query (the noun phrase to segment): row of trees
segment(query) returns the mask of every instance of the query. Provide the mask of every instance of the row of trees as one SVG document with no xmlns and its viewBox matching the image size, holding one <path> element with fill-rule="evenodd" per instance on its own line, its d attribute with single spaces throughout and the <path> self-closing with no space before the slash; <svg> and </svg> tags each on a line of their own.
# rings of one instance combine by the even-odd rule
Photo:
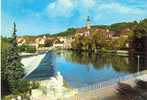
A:
<svg viewBox="0 0 147 100">
<path fill-rule="evenodd" d="M 39 37 L 44 37 L 42 36 L 50 37 L 63 36 L 74 35 L 76 33 L 76 29 L 74 28 L 68 28 L 66 31 L 57 33 L 55 34 L 48 34 L 50 33 L 43 34 L 36 36 L 27 36 L 26 34 L 26 37 L 29 37 L 31 39 L 35 39 Z"/>
<path fill-rule="evenodd" d="M 100 33 L 93 33 L 93 36 L 80 36 L 76 37 L 75 41 L 72 42 L 72 48 L 75 50 L 91 51 L 99 50 L 103 51 L 110 50 L 116 50 L 120 49 L 125 48 L 125 43 L 127 42 L 126 39 L 128 38 L 122 37 L 118 39 L 113 40 L 109 38 L 110 37 L 104 35 Z"/>
<path fill-rule="evenodd" d="M 116 23 L 109 25 L 94 25 L 90 27 L 102 28 L 105 29 L 109 29 L 111 31 L 115 31 L 122 30 L 128 28 L 132 29 L 136 22 L 136 21 L 132 22 L 126 22 Z"/>
</svg>

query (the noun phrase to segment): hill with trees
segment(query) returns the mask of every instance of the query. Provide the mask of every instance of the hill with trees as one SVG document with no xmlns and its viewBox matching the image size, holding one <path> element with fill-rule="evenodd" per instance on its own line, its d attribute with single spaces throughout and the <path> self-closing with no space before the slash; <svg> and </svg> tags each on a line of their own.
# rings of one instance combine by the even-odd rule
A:
<svg viewBox="0 0 147 100">
<path fill-rule="evenodd" d="M 133 26 L 134 28 L 137 22 L 135 21 L 131 22 L 124 22 L 116 23 L 109 25 L 93 25 L 90 27 L 95 28 L 109 29 L 111 31 L 117 31 L 117 32 L 124 29 L 129 28 L 131 30 L 133 30 Z M 62 32 L 56 33 L 57 34 L 44 33 L 40 35 L 34 36 L 30 36 L 26 35 L 25 37 L 28 37 L 32 39 L 36 39 L 36 38 L 45 36 L 48 37 L 64 36 L 73 35 L 77 32 L 76 31 L 77 28 L 68 28 L 68 29 Z M 145 21 L 144 22 L 147 23 L 147 22 L 146 22 L 147 18 L 143 20 Z M 83 28 L 85 28 L 84 26 Z"/>
</svg>

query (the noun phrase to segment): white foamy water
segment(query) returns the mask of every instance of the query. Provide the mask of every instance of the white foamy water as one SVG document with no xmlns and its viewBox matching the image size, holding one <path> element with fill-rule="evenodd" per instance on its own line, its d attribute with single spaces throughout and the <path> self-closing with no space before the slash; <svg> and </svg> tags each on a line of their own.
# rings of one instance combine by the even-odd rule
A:
<svg viewBox="0 0 147 100">
<path fill-rule="evenodd" d="M 24 58 L 22 58 L 21 62 L 24 66 L 23 67 L 26 75 L 25 76 L 25 77 L 29 75 L 30 73 L 36 69 L 44 57 L 45 57 L 46 53 L 45 53 L 43 54 L 42 54 L 35 56 Z"/>
</svg>

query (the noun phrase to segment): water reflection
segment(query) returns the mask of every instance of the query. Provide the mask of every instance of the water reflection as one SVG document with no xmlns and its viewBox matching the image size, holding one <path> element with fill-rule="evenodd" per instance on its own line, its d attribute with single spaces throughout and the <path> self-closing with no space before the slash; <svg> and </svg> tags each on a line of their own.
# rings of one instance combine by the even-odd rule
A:
<svg viewBox="0 0 147 100">
<path fill-rule="evenodd" d="M 87 52 L 83 52 L 69 51 L 65 51 L 61 50 L 63 51 L 57 51 L 57 54 L 60 55 L 64 55 L 65 59 L 69 61 L 74 62 L 78 64 L 85 64 L 87 68 L 88 73 L 90 69 L 89 68 L 89 67 L 91 63 L 94 68 L 94 69 L 98 70 L 106 66 L 113 67 L 114 70 L 115 68 L 115 71 L 120 72 L 134 73 L 138 71 L 138 60 L 136 56 L 133 56 L 125 57 L 109 54 L 97 55 L 93 53 L 94 54 L 91 54 Z M 139 70 L 142 71 L 142 70 L 147 69 L 147 56 L 140 56 L 139 66 Z"/>
</svg>

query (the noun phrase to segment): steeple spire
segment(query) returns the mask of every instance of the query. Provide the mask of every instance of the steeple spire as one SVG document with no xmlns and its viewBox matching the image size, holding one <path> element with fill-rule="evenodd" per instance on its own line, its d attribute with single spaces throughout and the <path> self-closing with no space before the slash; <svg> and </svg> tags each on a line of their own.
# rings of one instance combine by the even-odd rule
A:
<svg viewBox="0 0 147 100">
<path fill-rule="evenodd" d="M 90 17 L 88 15 L 87 22 L 87 28 L 88 30 L 91 29 L 90 24 Z"/>
<path fill-rule="evenodd" d="M 90 21 L 90 17 L 88 15 L 87 21 Z"/>
</svg>

